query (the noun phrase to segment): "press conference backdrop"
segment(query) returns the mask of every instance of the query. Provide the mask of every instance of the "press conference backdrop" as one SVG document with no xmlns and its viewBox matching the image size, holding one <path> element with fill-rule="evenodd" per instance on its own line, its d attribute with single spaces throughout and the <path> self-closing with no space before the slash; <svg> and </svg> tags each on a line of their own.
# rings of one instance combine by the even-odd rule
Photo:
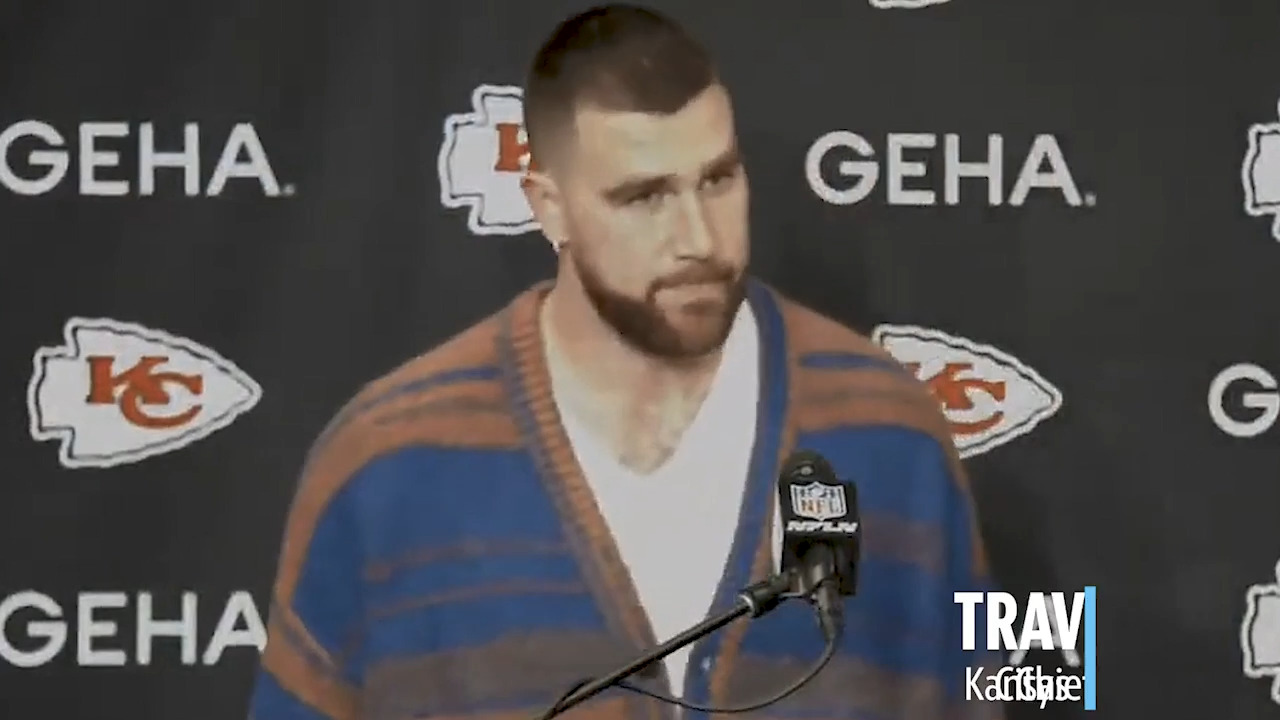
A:
<svg viewBox="0 0 1280 720">
<path fill-rule="evenodd" d="M 565 0 L 255 0 L 116 2 L 11 0 L 0 5 L 0 304 L 5 322 L 0 354 L 0 541 L 0 700 L 5 718 L 242 718 L 260 646 L 284 517 L 305 447 L 357 386 L 500 308 L 517 291 L 553 272 L 553 258 L 517 188 L 523 162 L 520 76 L 541 35 L 582 4 Z M 753 0 L 729 4 L 656 1 L 709 43 L 734 94 L 753 188 L 755 272 L 804 303 L 873 335 L 935 390 L 973 477 L 984 533 L 1000 585 L 1015 593 L 1097 586 L 1098 718 L 1168 717 L 1249 720 L 1280 715 L 1280 426 L 1277 415 L 1280 362 L 1280 6 L 1272 0 L 1082 2 L 1078 0 Z M 1012 716 L 1084 717 L 1078 705 L 1024 706 Z M 1033 650 L 1026 662 L 1064 666 L 1062 655 Z"/>
</svg>

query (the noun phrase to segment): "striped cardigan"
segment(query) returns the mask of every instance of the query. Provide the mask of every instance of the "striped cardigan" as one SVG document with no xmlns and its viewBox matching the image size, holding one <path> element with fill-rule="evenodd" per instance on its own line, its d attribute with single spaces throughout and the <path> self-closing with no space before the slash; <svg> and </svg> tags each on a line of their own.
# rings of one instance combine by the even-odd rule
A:
<svg viewBox="0 0 1280 720">
<path fill-rule="evenodd" d="M 656 640 L 558 419 L 539 338 L 538 308 L 549 284 L 520 294 L 505 310 L 367 386 L 333 421 L 311 450 L 289 515 L 269 616 L 268 641 L 251 703 L 255 720 L 394 719 L 522 720 L 533 717 L 574 681 L 612 669 Z M 965 667 L 988 661 L 960 649 L 960 615 L 953 591 L 986 588 L 986 569 L 964 476 L 938 405 L 921 385 L 872 342 L 754 282 L 748 292 L 761 336 L 761 384 L 757 434 L 745 498 L 714 608 L 727 608 L 739 589 L 768 574 L 773 565 L 770 526 L 780 460 L 797 447 L 820 452 L 858 485 L 864 532 L 859 594 L 847 601 L 847 628 L 841 652 L 806 689 L 752 717 L 806 720 L 977 720 L 999 715 L 997 705 L 964 702 Z M 686 700 L 721 705 L 752 701 L 795 679 L 819 654 L 823 643 L 809 607 L 793 602 L 757 621 L 738 623 L 694 646 L 686 679 Z M 673 717 L 669 706 L 614 689 L 568 713 L 570 719 L 660 720 Z"/>
</svg>

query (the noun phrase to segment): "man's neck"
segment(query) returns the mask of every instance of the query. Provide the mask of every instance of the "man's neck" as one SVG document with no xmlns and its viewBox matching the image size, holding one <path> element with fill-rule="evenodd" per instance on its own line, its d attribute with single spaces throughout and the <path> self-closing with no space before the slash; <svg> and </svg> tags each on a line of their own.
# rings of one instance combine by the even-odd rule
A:
<svg viewBox="0 0 1280 720">
<path fill-rule="evenodd" d="M 667 459 L 696 415 L 708 391 L 721 360 L 721 350 L 685 364 L 648 356 L 626 343 L 613 328 L 603 321 L 586 299 L 556 285 L 544 300 L 540 320 L 549 365 L 556 383 L 557 398 L 605 439 L 624 463 L 641 472 L 651 471 Z"/>
</svg>

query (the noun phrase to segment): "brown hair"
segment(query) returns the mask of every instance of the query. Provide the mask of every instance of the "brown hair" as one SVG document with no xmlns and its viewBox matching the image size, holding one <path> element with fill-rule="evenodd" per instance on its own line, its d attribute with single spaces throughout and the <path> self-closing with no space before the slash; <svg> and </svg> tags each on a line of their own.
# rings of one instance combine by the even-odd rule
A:
<svg viewBox="0 0 1280 720">
<path fill-rule="evenodd" d="M 536 53 L 524 87 L 524 119 L 531 155 L 538 157 L 541 164 L 567 132 L 572 132 L 575 112 L 584 105 L 612 111 L 674 114 L 717 80 L 715 69 L 707 51 L 675 21 L 651 10 L 628 4 L 612 4 L 591 8 L 560 23 Z"/>
</svg>

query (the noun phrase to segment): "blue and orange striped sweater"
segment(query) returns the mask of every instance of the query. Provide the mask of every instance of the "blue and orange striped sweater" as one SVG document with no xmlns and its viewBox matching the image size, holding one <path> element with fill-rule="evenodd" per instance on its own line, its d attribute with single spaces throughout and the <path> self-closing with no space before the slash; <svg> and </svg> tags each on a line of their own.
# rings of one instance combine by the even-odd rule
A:
<svg viewBox="0 0 1280 720">
<path fill-rule="evenodd" d="M 289 517 L 269 617 L 268 640 L 252 701 L 254 720 L 389 719 L 523 720 L 535 716 L 576 680 L 611 670 L 656 640 L 558 419 L 539 338 L 538 308 L 549 284 L 520 294 L 505 310 L 366 387 L 333 421 L 310 452 Z M 748 294 L 761 336 L 761 386 L 757 433 L 745 500 L 714 609 L 727 608 L 738 590 L 770 572 L 772 506 L 780 460 L 797 447 L 820 452 L 858 485 L 865 533 L 859 595 L 847 601 L 847 629 L 841 652 L 811 684 L 792 697 L 752 716 L 787 720 L 975 720 L 999 716 L 998 706 L 964 702 L 965 667 L 987 660 L 961 650 L 956 590 L 986 589 L 986 568 L 964 475 L 937 404 L 920 384 L 872 342 L 754 282 Z M 794 602 L 759 620 L 735 624 L 694 647 L 685 688 L 687 701 L 722 706 L 752 701 L 796 679 L 821 652 L 822 640 L 809 608 Z M 672 717 L 669 706 L 621 691 L 611 691 L 567 714 L 570 719 L 659 720 Z"/>
</svg>

